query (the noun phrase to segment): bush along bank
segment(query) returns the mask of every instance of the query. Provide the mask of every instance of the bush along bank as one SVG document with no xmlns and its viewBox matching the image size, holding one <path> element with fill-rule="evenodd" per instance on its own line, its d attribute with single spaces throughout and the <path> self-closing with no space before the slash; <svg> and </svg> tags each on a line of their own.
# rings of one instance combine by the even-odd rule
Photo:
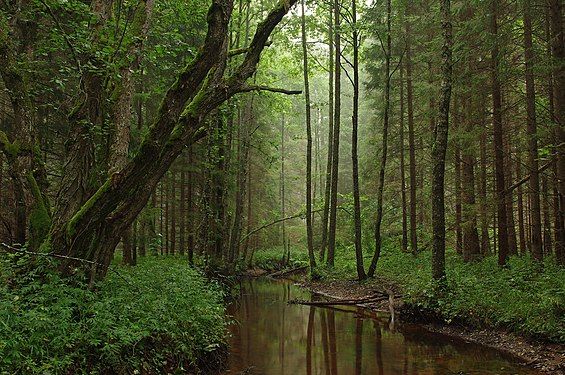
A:
<svg viewBox="0 0 565 375">
<path fill-rule="evenodd" d="M 113 272 L 92 291 L 76 279 L 60 277 L 42 262 L 31 271 L 21 273 L 18 264 L 27 264 L 27 260 L 2 259 L 0 267 L 0 373 L 5 374 L 153 374 L 189 370 L 195 373 L 206 373 L 218 368 L 227 353 L 225 342 L 226 324 L 222 289 L 214 282 L 207 281 L 200 272 L 191 268 L 179 259 L 158 259 L 147 257 L 135 267 L 119 267 L 118 274 Z"/>
</svg>

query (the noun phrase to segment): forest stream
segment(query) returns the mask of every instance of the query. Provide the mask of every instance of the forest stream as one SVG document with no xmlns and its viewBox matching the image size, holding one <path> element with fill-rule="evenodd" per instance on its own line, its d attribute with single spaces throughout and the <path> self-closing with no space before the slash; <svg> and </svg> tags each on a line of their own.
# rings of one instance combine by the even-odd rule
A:
<svg viewBox="0 0 565 375">
<path fill-rule="evenodd" d="M 287 281 L 276 281 L 258 279 L 242 281 L 239 296 L 230 304 L 228 311 L 235 321 L 231 326 L 229 369 L 225 374 L 256 374 L 273 375 L 296 374 L 330 374 L 334 375 L 373 374 L 535 374 L 540 373 L 520 365 L 497 351 L 430 332 L 416 325 L 407 324 L 391 325 L 388 313 L 373 313 L 361 308 L 325 308 L 286 303 L 293 299 L 310 300 L 313 294 Z"/>
</svg>

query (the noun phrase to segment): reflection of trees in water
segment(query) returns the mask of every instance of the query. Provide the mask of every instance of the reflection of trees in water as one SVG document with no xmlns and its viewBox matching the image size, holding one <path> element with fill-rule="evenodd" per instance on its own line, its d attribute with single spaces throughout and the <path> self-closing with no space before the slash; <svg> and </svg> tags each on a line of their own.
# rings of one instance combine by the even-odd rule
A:
<svg viewBox="0 0 565 375">
<path fill-rule="evenodd" d="M 481 369 L 479 373 L 528 374 L 503 361 L 497 360 L 498 353 L 481 348 L 453 343 L 444 337 L 429 333 L 416 326 L 405 325 L 391 331 L 388 317 L 371 313 L 359 308 L 324 308 L 309 306 L 286 305 L 286 301 L 293 298 L 306 299 L 309 295 L 287 283 L 256 281 L 242 283 L 238 300 L 229 309 L 242 324 L 232 326 L 232 343 L 231 374 L 247 370 L 249 374 L 274 375 L 306 374 L 310 375 L 393 374 L 442 374 Z M 499 370 L 506 365 L 507 371 Z"/>
<path fill-rule="evenodd" d="M 358 314 L 356 318 L 355 341 L 355 361 L 356 367 L 355 374 L 358 375 L 362 374 L 362 356 L 363 350 L 362 352 L 363 330 L 363 320 Z M 360 308 L 357 310 L 361 310 Z"/>
</svg>

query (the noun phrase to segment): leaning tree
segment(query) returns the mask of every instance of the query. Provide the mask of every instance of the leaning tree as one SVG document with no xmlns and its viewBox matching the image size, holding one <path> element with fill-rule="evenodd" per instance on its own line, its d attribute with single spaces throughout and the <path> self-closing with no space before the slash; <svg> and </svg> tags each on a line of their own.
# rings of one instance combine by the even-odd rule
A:
<svg viewBox="0 0 565 375">
<path fill-rule="evenodd" d="M 92 281 L 105 276 L 115 249 L 121 237 L 144 207 L 156 185 L 185 147 L 206 136 L 207 128 L 205 121 L 208 115 L 237 93 L 265 90 L 286 93 L 298 92 L 247 84 L 247 80 L 255 73 L 262 53 L 273 30 L 297 0 L 280 0 L 259 24 L 249 46 L 243 49 L 229 51 L 229 26 L 233 8 L 233 0 L 213 0 L 207 15 L 207 32 L 199 51 L 166 93 L 155 119 L 135 155 L 120 169 L 109 172 L 94 189 L 87 193 L 81 187 L 91 164 L 91 146 L 87 144 L 88 137 L 80 137 L 96 112 L 96 104 L 104 100 L 92 100 L 92 95 L 86 95 L 70 118 L 76 140 L 68 148 L 62 185 L 54 203 L 55 210 L 51 215 L 45 201 L 45 195 L 35 178 L 40 167 L 33 164 L 33 147 L 18 147 L 33 144 L 31 126 L 26 126 L 17 134 L 0 133 L 0 149 L 7 157 L 11 175 L 21 193 L 32 198 L 20 200 L 34 208 L 22 207 L 22 217 L 31 212 L 25 225 L 38 234 L 34 240 L 39 251 L 60 257 L 59 270 L 67 274 L 80 265 L 88 264 L 86 271 Z M 0 38 L 0 50 L 7 63 L 0 73 L 4 81 L 18 87 L 16 104 L 22 113 L 22 123 L 31 123 L 25 116 L 31 105 L 26 102 L 25 80 L 7 70 L 15 60 L 21 45 L 11 45 L 8 38 Z M 86 73 L 83 90 L 100 95 L 104 93 L 96 87 L 100 78 L 93 73 Z M 91 6 L 104 17 L 105 0 L 94 0 Z M 227 69 L 228 60 L 236 55 L 241 56 L 236 67 Z M 100 27 L 95 22 L 91 27 Z M 38 215 L 45 220 L 37 220 Z"/>
</svg>

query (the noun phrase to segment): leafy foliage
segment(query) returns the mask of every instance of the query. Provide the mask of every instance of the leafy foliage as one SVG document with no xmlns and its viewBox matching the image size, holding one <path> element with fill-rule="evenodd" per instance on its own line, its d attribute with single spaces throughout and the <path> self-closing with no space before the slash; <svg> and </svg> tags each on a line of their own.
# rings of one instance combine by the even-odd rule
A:
<svg viewBox="0 0 565 375">
<path fill-rule="evenodd" d="M 222 301 L 223 293 L 218 285 L 208 281 L 197 271 L 183 264 L 177 259 L 156 259 L 147 256 L 137 267 L 120 269 L 119 274 L 113 273 L 92 292 L 74 279 L 62 279 L 54 273 L 46 273 L 42 265 L 23 276 L 18 274 L 18 267 L 3 258 L 0 270 L 2 281 L 0 291 L 0 367 L 3 374 L 26 373 L 131 373 L 135 371 L 146 373 L 158 373 L 171 370 L 200 366 L 198 361 L 215 354 L 223 346 L 226 323 Z"/>
</svg>

